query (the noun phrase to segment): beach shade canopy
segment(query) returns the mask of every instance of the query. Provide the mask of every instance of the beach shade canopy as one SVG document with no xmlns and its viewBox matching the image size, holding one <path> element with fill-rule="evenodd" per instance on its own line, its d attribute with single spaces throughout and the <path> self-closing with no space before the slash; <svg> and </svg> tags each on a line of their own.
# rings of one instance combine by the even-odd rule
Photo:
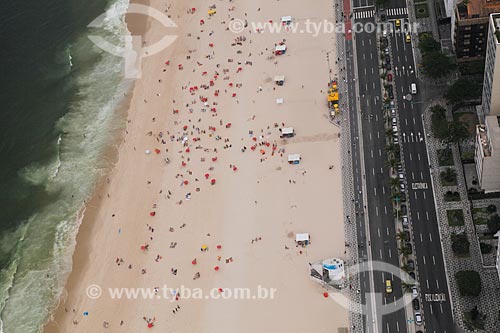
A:
<svg viewBox="0 0 500 333">
<path fill-rule="evenodd" d="M 201 246 L 201 250 L 204 251 L 208 250 L 208 246 L 204 244 Z"/>
<path fill-rule="evenodd" d="M 152 211 L 148 214 L 152 217 L 154 217 L 156 214 L 156 212 L 154 211 Z"/>
<path fill-rule="evenodd" d="M 223 247 L 221 245 L 217 245 L 217 249 L 221 249 Z"/>
<path fill-rule="evenodd" d="M 277 98 L 276 101 L 277 104 L 283 104 L 284 103 L 284 99 L 282 98 Z"/>
<path fill-rule="evenodd" d="M 300 154 L 292 154 L 288 155 L 288 162 L 291 164 L 299 164 L 301 159 L 301 158 Z"/>
<path fill-rule="evenodd" d="M 152 152 L 149 150 L 145 150 L 146 155 L 147 154 L 150 154 Z"/>
<path fill-rule="evenodd" d="M 297 233 L 296 236 L 296 242 L 300 242 L 309 241 L 310 238 L 309 233 Z"/>
<path fill-rule="evenodd" d="M 292 17 L 290 16 L 284 16 L 281 18 L 281 22 L 284 23 L 288 23 L 292 21 Z"/>
<path fill-rule="evenodd" d="M 211 182 L 212 186 L 213 185 L 216 183 L 216 179 L 212 179 Z"/>
<path fill-rule="evenodd" d="M 215 266 L 214 269 L 216 271 L 217 271 L 221 268 L 219 266 Z"/>
<path fill-rule="evenodd" d="M 214 15 L 216 12 L 217 11 L 213 9 L 209 9 L 211 10 L 208 10 L 208 15 Z"/>
<path fill-rule="evenodd" d="M 281 133 L 281 134 L 285 136 L 288 135 L 293 135 L 294 133 L 294 129 L 291 127 L 285 127 L 287 128 L 282 128 Z"/>
</svg>

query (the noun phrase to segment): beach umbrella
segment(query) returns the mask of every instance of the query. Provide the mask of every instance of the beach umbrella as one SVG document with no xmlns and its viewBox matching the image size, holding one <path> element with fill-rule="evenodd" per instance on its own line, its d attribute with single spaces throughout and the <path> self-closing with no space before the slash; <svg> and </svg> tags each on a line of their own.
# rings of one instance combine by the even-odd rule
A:
<svg viewBox="0 0 500 333">
<path fill-rule="evenodd" d="M 169 65 L 170 63 L 170 62 L 168 59 L 166 62 L 165 60 L 165 65 Z"/>
<path fill-rule="evenodd" d="M 329 295 L 328 292 L 324 292 L 323 295 L 325 298 L 328 298 Z"/>
<path fill-rule="evenodd" d="M 159 154 L 161 151 L 160 150 L 156 148 L 155 151 L 156 154 Z"/>
<path fill-rule="evenodd" d="M 146 155 L 147 154 L 150 154 L 152 152 L 149 150 L 145 150 Z"/>
<path fill-rule="evenodd" d="M 204 175 L 207 180 L 209 177 L 209 173 L 207 173 Z"/>
<path fill-rule="evenodd" d="M 154 217 L 156 214 L 156 212 L 154 211 L 152 211 L 149 213 L 151 217 Z"/>
<path fill-rule="evenodd" d="M 237 95 L 238 94 L 234 93 L 233 92 L 232 97 L 236 97 Z"/>
<path fill-rule="evenodd" d="M 181 165 L 184 167 L 187 165 L 186 162 L 182 161 Z"/>
<path fill-rule="evenodd" d="M 192 264 L 195 265 L 197 264 L 197 262 L 196 258 L 192 260 Z"/>
<path fill-rule="evenodd" d="M 190 152 L 190 148 L 186 148 L 185 152 L 188 153 Z"/>
<path fill-rule="evenodd" d="M 211 182 L 212 186 L 213 185 L 216 183 L 216 179 L 212 179 Z"/>
<path fill-rule="evenodd" d="M 233 83 L 231 81 L 229 84 L 229 87 L 233 87 Z"/>
<path fill-rule="evenodd" d="M 218 288 L 218 292 L 221 293 L 223 292 L 223 289 L 222 288 Z"/>
<path fill-rule="evenodd" d="M 200 20 L 200 25 L 203 25 L 205 23 L 204 20 Z"/>
<path fill-rule="evenodd" d="M 212 160 L 213 162 L 217 161 L 217 157 L 213 157 Z"/>
<path fill-rule="evenodd" d="M 215 266 L 214 269 L 216 271 L 218 271 L 220 269 L 219 266 Z"/>
<path fill-rule="evenodd" d="M 215 44 L 211 43 L 210 42 L 209 47 L 213 47 L 214 45 Z"/>
<path fill-rule="evenodd" d="M 152 323 L 148 323 L 147 327 L 149 328 L 153 328 L 154 326 L 154 324 Z"/>
<path fill-rule="evenodd" d="M 237 171 L 237 167 L 235 166 L 233 166 L 233 171 Z"/>
<path fill-rule="evenodd" d="M 221 245 L 217 245 L 217 249 L 221 249 L 223 247 Z"/>
<path fill-rule="evenodd" d="M 201 246 L 201 251 L 207 251 L 208 250 L 208 246 L 204 244 Z"/>
<path fill-rule="evenodd" d="M 183 183 L 184 185 L 188 185 L 189 181 L 188 180 L 184 180 Z"/>
</svg>

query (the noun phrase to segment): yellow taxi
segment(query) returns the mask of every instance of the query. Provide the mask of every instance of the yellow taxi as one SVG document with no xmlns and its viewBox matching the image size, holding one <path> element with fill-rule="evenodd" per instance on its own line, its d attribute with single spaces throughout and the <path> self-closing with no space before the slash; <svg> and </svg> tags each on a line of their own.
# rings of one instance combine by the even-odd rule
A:
<svg viewBox="0 0 500 333">
<path fill-rule="evenodd" d="M 390 279 L 386 279 L 385 284 L 386 288 L 386 292 L 387 294 L 391 294 L 392 292 L 392 281 Z"/>
<path fill-rule="evenodd" d="M 395 26 L 398 27 L 402 26 L 401 25 L 401 21 L 402 20 L 398 19 L 395 21 Z"/>
<path fill-rule="evenodd" d="M 409 43 L 411 42 L 411 38 L 410 34 L 406 34 L 405 40 L 408 44 Z"/>
</svg>

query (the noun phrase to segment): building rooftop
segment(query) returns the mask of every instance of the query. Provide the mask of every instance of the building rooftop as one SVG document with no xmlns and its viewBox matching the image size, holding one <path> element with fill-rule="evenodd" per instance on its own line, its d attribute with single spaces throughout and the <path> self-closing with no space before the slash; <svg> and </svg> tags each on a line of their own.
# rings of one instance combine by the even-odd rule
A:
<svg viewBox="0 0 500 333">
<path fill-rule="evenodd" d="M 491 20 L 493 25 L 496 29 L 495 33 L 497 38 L 497 44 L 500 44 L 500 13 L 496 13 L 491 15 Z"/>
<path fill-rule="evenodd" d="M 485 123 L 487 128 L 489 139 L 489 143 L 492 147 L 491 148 L 496 151 L 500 151 L 500 116 L 487 116 L 485 119 Z"/>
<path fill-rule="evenodd" d="M 483 18 L 487 17 L 493 13 L 500 12 L 500 0 L 469 0 L 467 4 L 461 3 L 457 4 L 457 8 L 460 20 Z"/>
</svg>

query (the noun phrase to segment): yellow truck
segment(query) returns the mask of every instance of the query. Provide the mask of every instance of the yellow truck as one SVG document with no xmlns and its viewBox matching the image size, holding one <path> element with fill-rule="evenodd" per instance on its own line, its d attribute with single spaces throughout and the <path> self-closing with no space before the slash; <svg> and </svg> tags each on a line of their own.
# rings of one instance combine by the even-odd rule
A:
<svg viewBox="0 0 500 333">
<path fill-rule="evenodd" d="M 340 112 L 339 107 L 339 98 L 338 85 L 336 80 L 332 80 L 329 85 L 328 93 L 327 98 L 329 108 L 332 116 L 337 114 Z"/>
</svg>

